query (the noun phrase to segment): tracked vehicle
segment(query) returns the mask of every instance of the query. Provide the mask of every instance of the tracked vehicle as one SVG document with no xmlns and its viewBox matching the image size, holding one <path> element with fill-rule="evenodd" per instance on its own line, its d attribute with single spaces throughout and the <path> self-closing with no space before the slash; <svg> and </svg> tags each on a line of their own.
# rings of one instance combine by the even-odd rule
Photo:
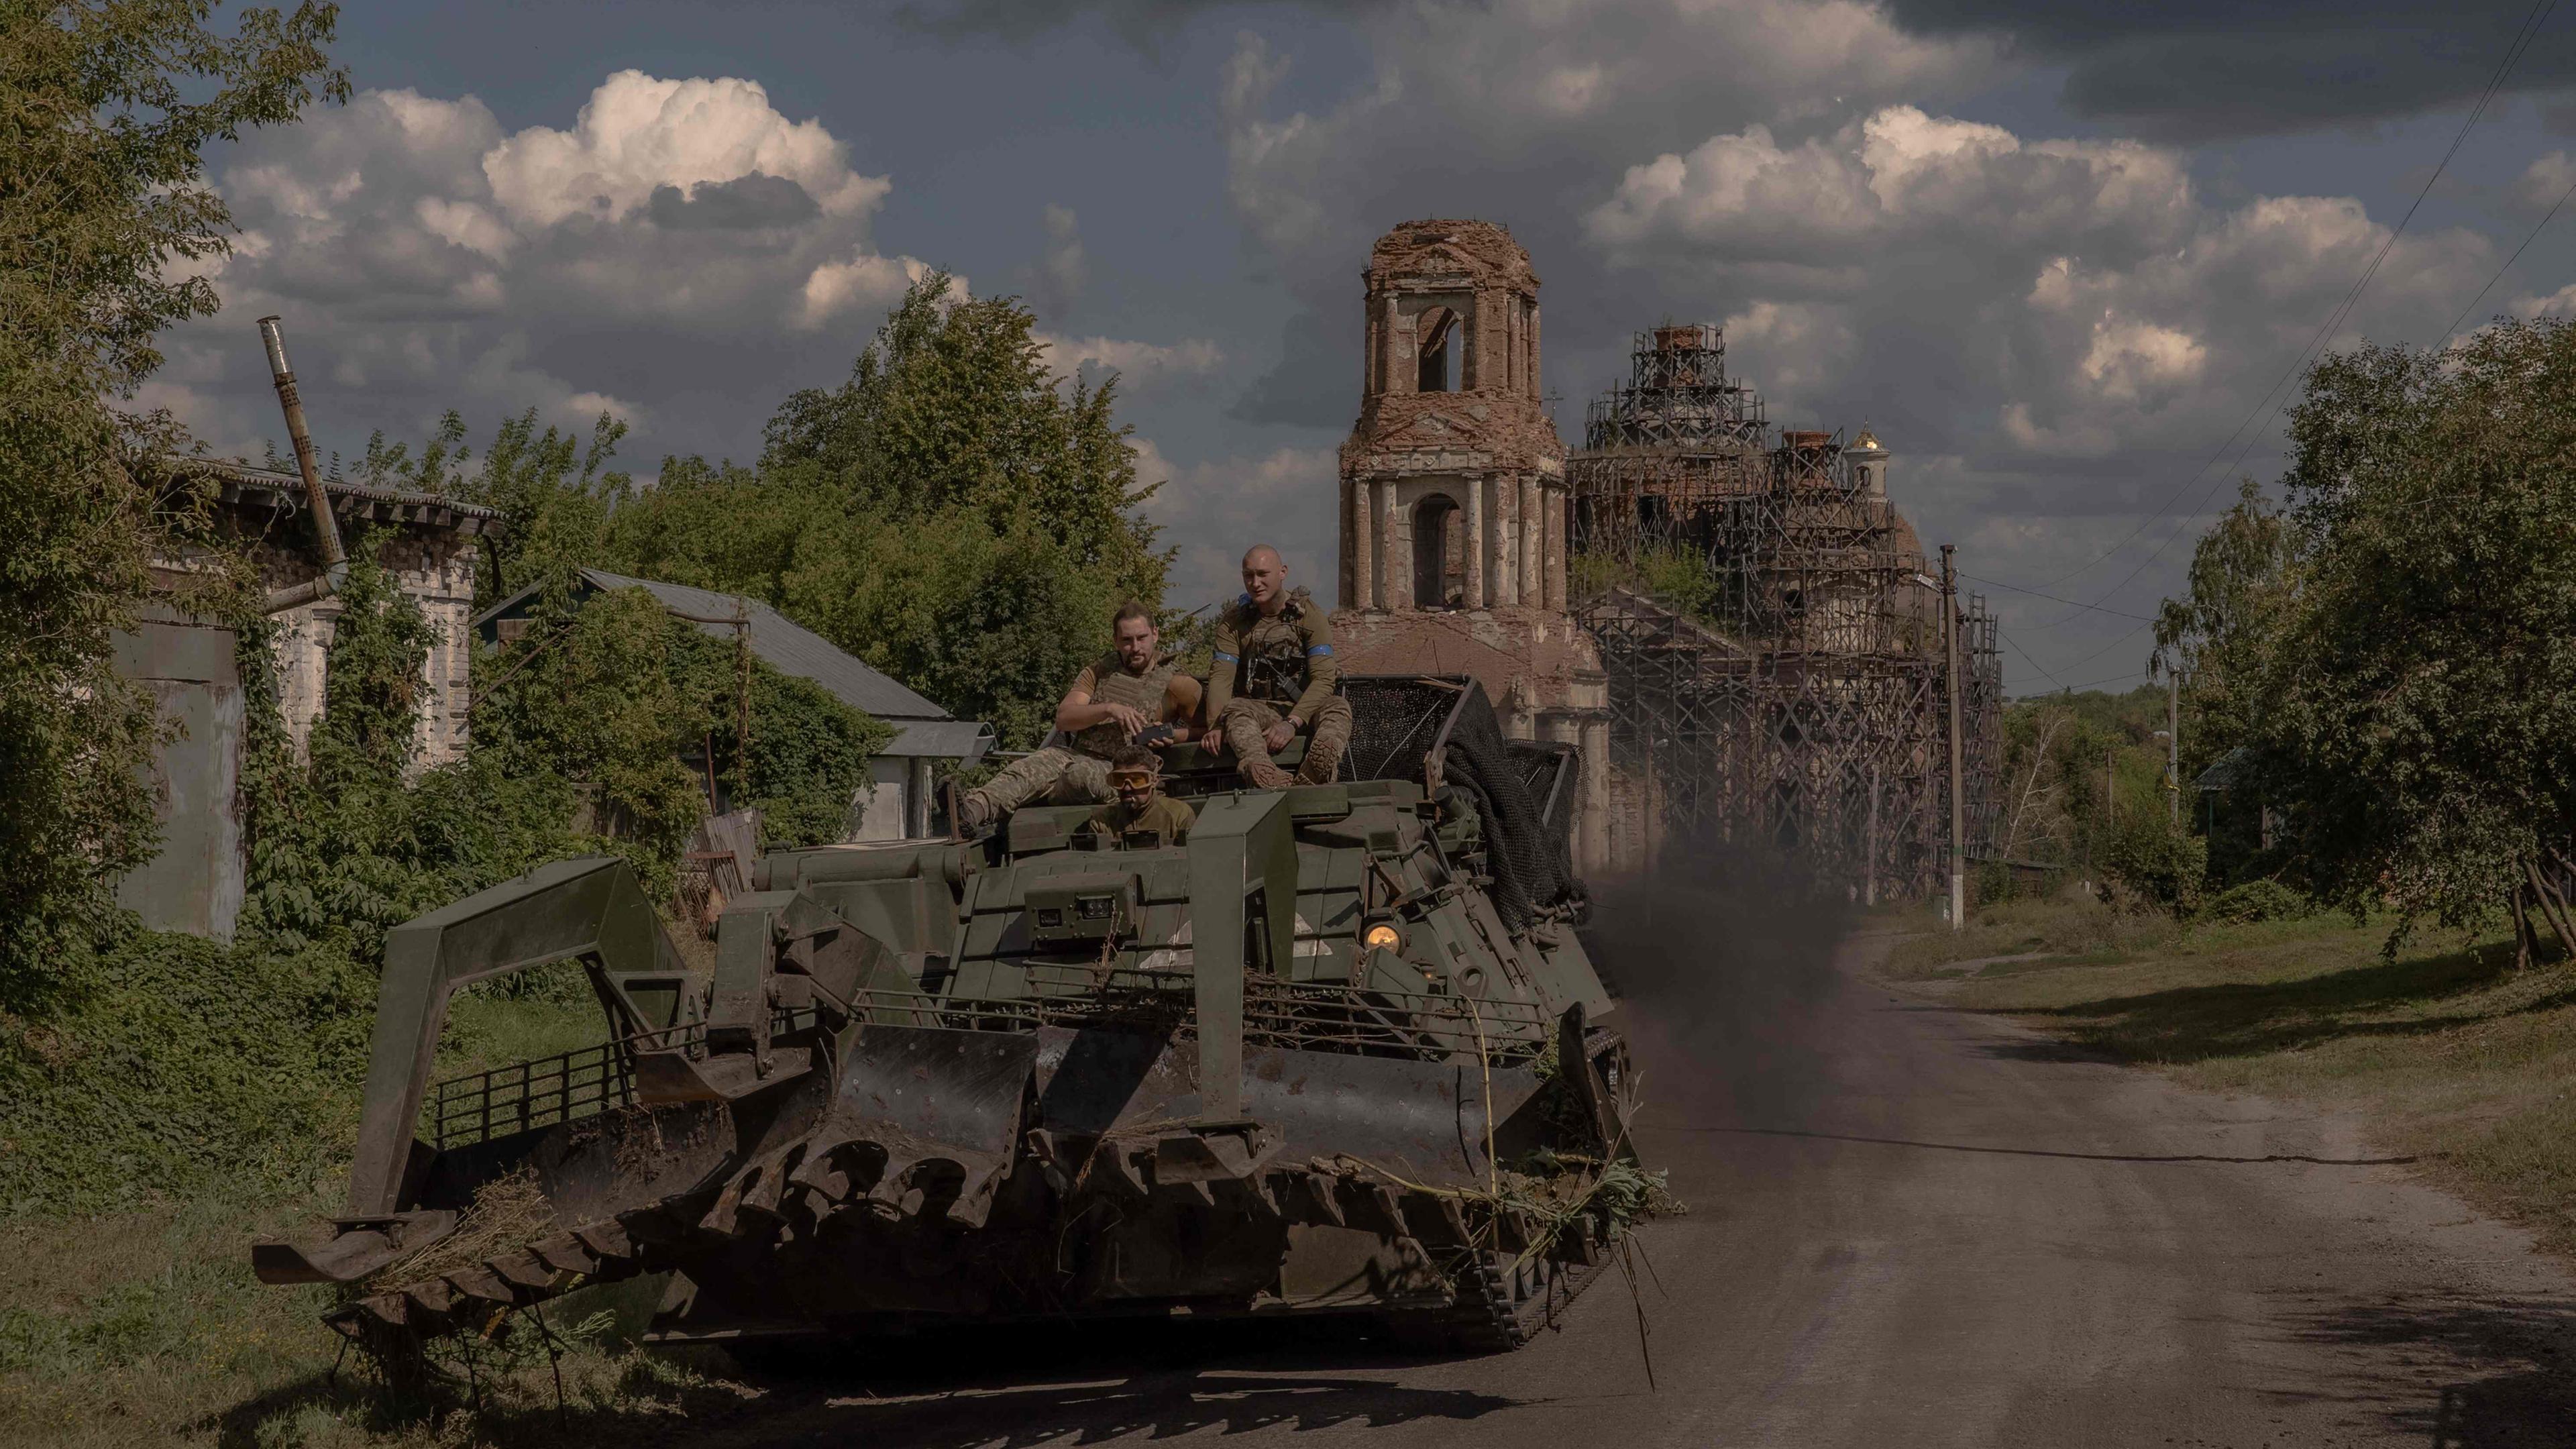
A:
<svg viewBox="0 0 2576 1449">
<path fill-rule="evenodd" d="M 1354 741 L 1337 783 L 1251 792 L 1188 746 L 1172 751 L 1169 787 L 1199 811 L 1184 845 L 1105 849 L 1079 832 L 1087 807 L 1023 807 L 985 839 L 773 852 L 720 917 L 711 972 L 690 972 L 625 865 L 599 858 L 555 863 L 411 922 L 391 933 L 347 1215 L 316 1238 L 254 1247 L 264 1280 L 354 1284 L 329 1322 L 378 1348 L 475 1327 L 588 1282 L 669 1273 L 654 1339 L 729 1341 L 903 1331 L 924 1325 L 1139 1315 L 1353 1314 L 1479 1351 L 1512 1347 L 1572 1297 L 1623 1226 L 1613 1182 L 1627 1158 L 1624 1047 L 1594 1019 L 1611 1005 L 1574 932 L 1584 902 L 1564 862 L 1574 759 L 1568 747 L 1504 741 L 1481 689 L 1465 679 L 1348 678 Z M 470 983 L 565 960 L 580 963 L 609 1024 L 597 1048 L 433 1084 L 430 1064 L 451 994 Z M 505 1182 L 535 1206 L 501 1237 L 486 1211 Z"/>
</svg>

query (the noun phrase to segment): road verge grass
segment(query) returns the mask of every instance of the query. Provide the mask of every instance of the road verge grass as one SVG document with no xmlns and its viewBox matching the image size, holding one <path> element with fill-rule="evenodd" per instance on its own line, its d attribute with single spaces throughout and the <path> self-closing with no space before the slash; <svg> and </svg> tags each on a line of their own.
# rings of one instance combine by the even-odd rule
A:
<svg viewBox="0 0 2576 1449">
<path fill-rule="evenodd" d="M 1884 971 L 1891 979 L 1932 983 L 1955 1006 L 2000 1013 L 2121 1062 L 2161 1069 L 2189 1086 L 2300 1101 L 2358 1116 L 2376 1147 L 2416 1156 L 2425 1175 L 2487 1209 L 2531 1226 L 2551 1250 L 2576 1254 L 2576 964 L 2515 969 L 2509 940 L 2418 932 L 2391 957 L 2382 951 L 2393 922 L 2332 916 L 2232 925 L 2129 919 L 2092 902 L 2012 902 L 1977 914 L 1960 933 L 1936 929 L 1897 943 Z"/>
<path fill-rule="evenodd" d="M 515 1322 L 464 1359 L 442 1351 L 440 1383 L 397 1398 L 319 1321 L 334 1299 L 330 1288 L 262 1286 L 249 1271 L 249 1244 L 261 1235 L 301 1233 L 340 1210 L 352 1113 L 341 1107 L 324 1114 L 319 1135 L 288 1122 L 295 1152 L 268 1151 L 240 1172 L 192 1176 L 176 1190 L 140 1190 L 101 1210 L 20 1211 L 0 1218 L 0 1445 L 71 1449 L 170 1444 L 323 1449 L 632 1444 L 679 1420 L 702 1425 L 755 1395 L 712 1351 L 633 1350 L 625 1341 L 649 1319 L 658 1281 L 578 1292 L 544 1309 L 561 1351 L 550 1363 L 532 1321 Z M 442 1036 L 434 1076 L 447 1077 L 597 1042 L 600 1013 L 575 972 L 555 981 L 539 973 L 513 994 L 496 982 L 459 995 Z"/>
</svg>

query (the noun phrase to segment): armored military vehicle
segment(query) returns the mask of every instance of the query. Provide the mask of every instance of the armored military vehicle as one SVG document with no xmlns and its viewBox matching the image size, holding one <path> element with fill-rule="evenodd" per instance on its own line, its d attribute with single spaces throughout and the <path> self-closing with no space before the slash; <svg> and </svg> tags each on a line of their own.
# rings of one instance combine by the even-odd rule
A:
<svg viewBox="0 0 2576 1449">
<path fill-rule="evenodd" d="M 1483 692 L 1466 679 L 1346 679 L 1356 733 L 1337 783 L 1251 792 L 1188 745 L 1171 750 L 1170 788 L 1199 812 L 1185 844 L 1103 841 L 1080 830 L 1087 807 L 1023 807 L 982 839 L 776 851 L 720 915 L 710 971 L 690 971 L 626 865 L 603 857 L 555 863 L 391 932 L 347 1210 L 322 1236 L 253 1249 L 264 1280 L 353 1284 L 330 1322 L 379 1348 L 473 1327 L 588 1282 L 669 1273 L 653 1337 L 669 1342 L 902 1332 L 922 1325 L 1137 1315 L 1355 1314 L 1475 1350 L 1512 1347 L 1577 1292 L 1634 1204 L 1623 1045 L 1594 1019 L 1611 1005 L 1574 932 L 1584 899 L 1565 862 L 1572 751 L 1503 739 Z M 600 1046 L 452 1080 L 429 1080 L 450 996 L 469 984 L 559 961 L 579 963 L 606 1019 Z M 498 1184 L 521 1191 L 521 1217 L 495 1229 Z"/>
</svg>

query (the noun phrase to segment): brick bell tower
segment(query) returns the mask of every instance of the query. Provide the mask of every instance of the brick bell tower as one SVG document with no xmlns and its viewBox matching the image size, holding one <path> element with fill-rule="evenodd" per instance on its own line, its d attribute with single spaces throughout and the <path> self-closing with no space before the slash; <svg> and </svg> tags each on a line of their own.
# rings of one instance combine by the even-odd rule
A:
<svg viewBox="0 0 2576 1449">
<path fill-rule="evenodd" d="M 1584 758 L 1574 849 L 1578 869 L 1601 869 L 1607 857 L 1607 684 L 1595 646 L 1567 612 L 1568 498 L 1564 446 L 1541 406 L 1538 278 L 1525 252 L 1502 226 L 1476 220 L 1421 220 L 1401 224 L 1375 242 L 1365 271 L 1362 410 L 1339 456 L 1340 606 L 1332 620 L 1346 671 L 1467 674 L 1482 682 L 1509 735 L 1575 744 Z"/>
</svg>

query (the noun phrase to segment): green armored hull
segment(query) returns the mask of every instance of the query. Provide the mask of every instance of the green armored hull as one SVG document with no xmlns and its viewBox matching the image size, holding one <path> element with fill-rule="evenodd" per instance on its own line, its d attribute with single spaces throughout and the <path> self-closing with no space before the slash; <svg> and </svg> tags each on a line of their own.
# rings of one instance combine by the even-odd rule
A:
<svg viewBox="0 0 2576 1449">
<path fill-rule="evenodd" d="M 333 1324 L 378 1346 L 473 1326 L 588 1282 L 671 1274 L 654 1335 L 669 1340 L 868 1333 L 930 1324 L 1140 1314 L 1364 1313 L 1480 1349 L 1514 1345 L 1581 1286 L 1628 1202 L 1622 1046 L 1595 1021 L 1611 1005 L 1574 932 L 1583 897 L 1563 865 L 1569 750 L 1503 742 L 1480 690 L 1464 680 L 1346 679 L 1358 728 L 1340 782 L 1275 791 L 1239 791 L 1187 749 L 1174 752 L 1174 790 L 1199 811 L 1185 844 L 1114 849 L 1080 831 L 1083 808 L 1022 808 L 986 839 L 774 852 L 720 918 L 712 972 L 689 972 L 624 865 L 607 859 L 561 862 L 407 924 L 391 936 L 348 1216 L 315 1241 L 258 1245 L 263 1278 L 359 1284 Z M 478 979 L 568 959 L 582 963 L 608 1022 L 598 1048 L 433 1085 L 427 1066 L 452 992 Z M 534 1191 L 531 1225 L 497 1240 L 477 1217 L 501 1181 Z"/>
</svg>

